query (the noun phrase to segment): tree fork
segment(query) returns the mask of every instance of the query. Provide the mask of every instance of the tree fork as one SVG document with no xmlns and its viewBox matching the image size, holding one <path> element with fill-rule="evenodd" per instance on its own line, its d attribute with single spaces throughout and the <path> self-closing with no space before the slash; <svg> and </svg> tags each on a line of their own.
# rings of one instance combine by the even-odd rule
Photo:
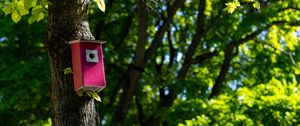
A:
<svg viewBox="0 0 300 126">
<path fill-rule="evenodd" d="M 50 61 L 52 81 L 50 90 L 50 94 L 52 105 L 51 114 L 52 112 L 52 124 L 55 126 L 97 126 L 99 123 L 99 118 L 94 105 L 94 100 L 88 97 L 83 97 L 81 98 L 77 96 L 73 88 L 73 83 L 72 74 L 64 75 L 63 69 L 71 67 L 71 55 L 70 46 L 67 41 L 79 39 L 94 40 L 94 36 L 90 32 L 88 21 L 88 6 L 89 0 L 50 0 L 48 12 L 49 15 L 48 20 L 48 35 L 47 48 Z"/>
</svg>

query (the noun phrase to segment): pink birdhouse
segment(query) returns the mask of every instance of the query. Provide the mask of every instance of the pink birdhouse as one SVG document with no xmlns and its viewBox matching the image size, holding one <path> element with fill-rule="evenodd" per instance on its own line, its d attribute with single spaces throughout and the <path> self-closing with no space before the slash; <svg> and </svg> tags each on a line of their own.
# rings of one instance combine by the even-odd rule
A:
<svg viewBox="0 0 300 126">
<path fill-rule="evenodd" d="M 105 76 L 103 59 L 102 50 L 102 44 L 106 42 L 104 42 L 91 40 L 73 40 L 75 41 L 70 41 L 72 53 L 72 66 L 74 85 L 74 90 L 77 91 L 99 91 L 106 87 L 106 83 Z"/>
</svg>

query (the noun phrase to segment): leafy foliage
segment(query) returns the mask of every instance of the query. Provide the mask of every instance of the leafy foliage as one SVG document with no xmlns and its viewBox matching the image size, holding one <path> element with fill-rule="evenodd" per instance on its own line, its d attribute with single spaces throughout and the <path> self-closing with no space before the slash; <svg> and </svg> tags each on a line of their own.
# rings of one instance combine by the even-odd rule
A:
<svg viewBox="0 0 300 126">
<path fill-rule="evenodd" d="M 199 125 L 245 125 L 249 126 L 256 125 L 295 125 L 299 124 L 299 116 L 296 116 L 300 113 L 299 106 L 299 86 L 295 83 L 288 83 L 284 80 L 278 80 L 274 78 L 265 84 L 260 84 L 253 87 L 252 88 L 244 87 L 237 89 L 235 93 L 230 95 L 226 94 L 220 96 L 212 100 L 208 101 L 198 101 L 196 102 L 202 106 L 197 110 L 203 114 L 198 115 L 192 119 L 179 124 L 180 126 L 185 125 L 193 126 L 194 125 L 198 126 Z"/>
<path fill-rule="evenodd" d="M 105 5 L 104 0 L 97 0 L 97 4 L 99 9 L 104 12 L 105 12 Z"/>
<path fill-rule="evenodd" d="M 3 9 L 2 9 L 6 16 L 7 15 L 11 14 L 11 17 L 14 22 L 17 23 L 21 20 L 22 16 L 28 15 L 28 14 L 32 15 L 28 18 L 28 23 L 30 24 L 37 21 L 41 21 L 45 16 L 47 5 L 47 0 L 13 0 L 10 2 L 9 2 L 6 0 L 5 0 L 4 5 L 5 5 Z"/>
</svg>

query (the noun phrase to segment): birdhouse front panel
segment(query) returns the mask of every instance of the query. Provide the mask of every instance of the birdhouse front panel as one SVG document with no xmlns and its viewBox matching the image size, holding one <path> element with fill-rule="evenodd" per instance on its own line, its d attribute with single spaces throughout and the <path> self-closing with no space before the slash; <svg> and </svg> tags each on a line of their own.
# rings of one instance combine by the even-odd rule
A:
<svg viewBox="0 0 300 126">
<path fill-rule="evenodd" d="M 102 52 L 102 42 L 98 41 L 76 40 L 77 41 L 72 41 L 70 42 L 72 51 L 72 65 L 73 69 L 74 87 L 75 91 L 83 90 L 84 91 L 98 91 L 103 89 L 106 85 L 106 84 L 103 59 Z"/>
</svg>

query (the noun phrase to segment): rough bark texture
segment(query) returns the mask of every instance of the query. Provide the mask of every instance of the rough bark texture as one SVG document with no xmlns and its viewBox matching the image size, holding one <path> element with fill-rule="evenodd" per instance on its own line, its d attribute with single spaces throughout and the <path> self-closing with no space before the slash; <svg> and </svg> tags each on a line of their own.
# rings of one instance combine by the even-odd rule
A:
<svg viewBox="0 0 300 126">
<path fill-rule="evenodd" d="M 88 97 L 78 97 L 73 89 L 73 85 L 72 74 L 64 75 L 63 70 L 66 68 L 71 67 L 71 53 L 70 46 L 67 41 L 81 39 L 89 40 L 93 40 L 94 38 L 89 29 L 89 25 L 87 20 L 88 12 L 88 6 L 89 0 L 50 0 L 49 8 L 48 13 L 49 11 L 48 23 L 49 21 L 48 32 L 48 39 L 47 46 L 51 69 L 52 82 L 51 86 L 50 91 L 52 106 L 52 124 L 55 126 L 95 126 L 99 124 L 98 119 L 99 121 L 98 115 L 95 109 L 94 101 Z"/>
</svg>

